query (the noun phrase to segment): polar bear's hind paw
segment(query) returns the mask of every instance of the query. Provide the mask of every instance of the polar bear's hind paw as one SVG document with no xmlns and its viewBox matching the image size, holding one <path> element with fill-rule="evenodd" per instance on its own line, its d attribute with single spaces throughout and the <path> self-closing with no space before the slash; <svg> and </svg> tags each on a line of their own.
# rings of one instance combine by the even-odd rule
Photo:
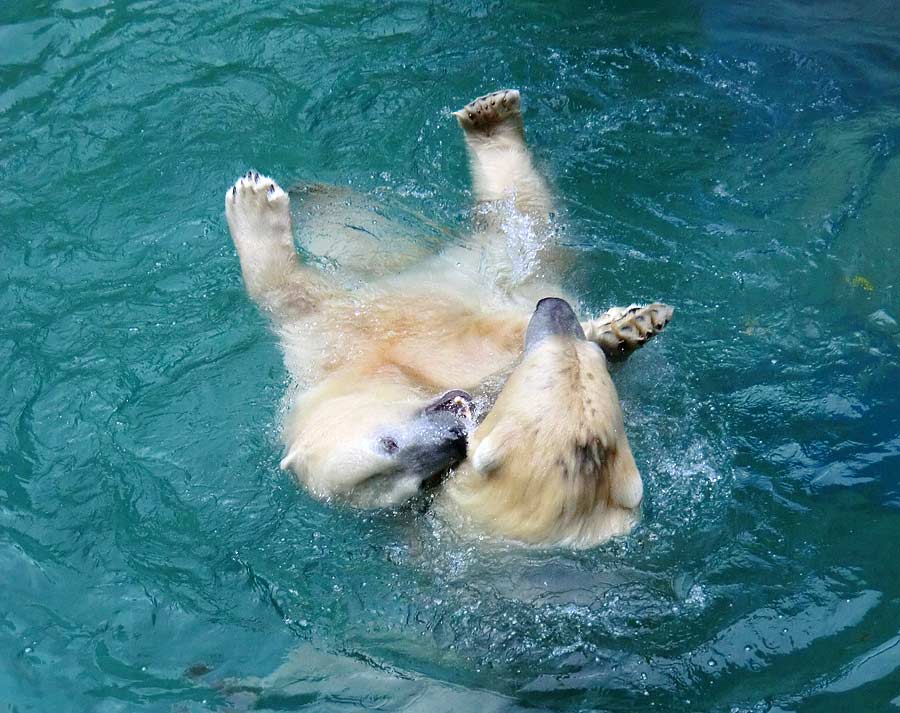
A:
<svg viewBox="0 0 900 713">
<path fill-rule="evenodd" d="M 462 127 L 469 132 L 489 132 L 494 128 L 507 122 L 519 120 L 520 112 L 520 92 L 511 88 L 491 93 L 475 99 L 460 110 L 454 113 Z"/>
</svg>

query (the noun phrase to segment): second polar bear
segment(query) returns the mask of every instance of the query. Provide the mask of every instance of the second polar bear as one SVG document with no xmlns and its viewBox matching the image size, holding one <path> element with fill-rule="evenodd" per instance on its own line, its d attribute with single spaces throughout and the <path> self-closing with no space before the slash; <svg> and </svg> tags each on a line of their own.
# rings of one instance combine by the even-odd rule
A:
<svg viewBox="0 0 900 713">
<path fill-rule="evenodd" d="M 500 432 L 491 436 L 493 458 L 481 457 L 504 468 L 524 468 L 529 455 L 572 460 L 573 468 L 590 477 L 620 478 L 628 484 L 602 488 L 603 504 L 632 510 L 641 483 L 624 430 L 617 395 L 606 370 L 605 356 L 626 356 L 667 324 L 672 309 L 662 304 L 611 310 L 596 320 L 576 321 L 577 333 L 556 334 L 548 325 L 570 309 L 554 279 L 554 255 L 548 240 L 552 202 L 544 182 L 534 169 L 524 139 L 518 92 L 507 90 L 480 97 L 456 114 L 465 134 L 476 197 L 483 208 L 470 240 L 405 271 L 349 292 L 324 273 L 302 264 L 293 245 L 288 195 L 272 180 L 251 171 L 226 192 L 226 214 L 248 293 L 270 316 L 278 332 L 288 367 L 298 387 L 283 429 L 286 452 L 283 462 L 317 498 L 335 497 L 362 507 L 395 506 L 414 495 L 426 479 L 445 472 L 465 458 L 473 397 L 492 403 L 504 376 L 525 356 L 501 395 L 500 411 L 491 411 L 475 435 L 473 464 L 479 465 L 479 433 L 501 412 L 505 423 L 521 410 L 558 415 L 561 429 L 581 429 L 587 439 L 554 440 L 552 428 L 540 442 L 517 441 L 499 449 Z M 528 366 L 535 353 L 563 375 L 584 369 L 584 378 L 572 378 L 568 391 L 547 389 Z M 538 250 L 522 251 L 506 228 L 500 203 L 524 220 Z M 597 434 L 572 421 L 589 401 L 602 425 Z M 576 338 L 578 345 L 558 348 L 579 355 L 574 361 L 554 358 L 548 348 Z M 530 307 L 539 296 L 561 298 L 541 303 L 531 319 Z M 586 515 L 590 508 L 584 499 L 570 505 Z M 579 400 L 577 404 L 546 402 L 556 398 Z M 455 498 L 464 510 L 472 499 Z M 521 539 L 541 540 L 533 534 Z"/>
<path fill-rule="evenodd" d="M 445 487 L 438 504 L 443 513 L 474 524 L 476 530 L 533 544 L 587 547 L 630 530 L 643 495 L 642 482 L 629 447 L 616 391 L 606 367 L 606 358 L 598 346 L 589 342 L 570 305 L 562 299 L 546 298 L 538 302 L 526 332 L 523 358 L 507 379 L 493 407 L 469 439 L 469 455 Z"/>
</svg>

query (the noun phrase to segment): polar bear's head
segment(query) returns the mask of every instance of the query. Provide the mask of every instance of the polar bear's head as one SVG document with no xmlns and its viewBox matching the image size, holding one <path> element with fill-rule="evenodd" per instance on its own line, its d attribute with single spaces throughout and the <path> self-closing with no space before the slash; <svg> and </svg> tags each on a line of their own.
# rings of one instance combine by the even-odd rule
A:
<svg viewBox="0 0 900 713">
<path fill-rule="evenodd" d="M 341 373 L 331 377 L 303 395 L 285 426 L 285 438 L 289 449 L 280 466 L 292 470 L 314 495 L 324 499 L 336 497 L 352 505 L 369 508 L 397 506 L 413 497 L 425 481 L 445 473 L 464 458 L 471 416 L 469 394 L 461 390 L 449 391 L 437 397 L 428 398 L 403 379 L 391 374 L 378 376 Z"/>
<path fill-rule="evenodd" d="M 550 298 L 539 301 L 527 330 L 524 356 L 508 379 L 491 411 L 475 432 L 469 447 L 469 459 L 447 487 L 452 500 L 485 531 L 531 543 L 588 546 L 629 530 L 643 495 L 642 483 L 629 446 L 617 393 L 608 373 L 605 355 L 597 345 L 587 341 L 573 310 L 563 299 Z"/>
</svg>

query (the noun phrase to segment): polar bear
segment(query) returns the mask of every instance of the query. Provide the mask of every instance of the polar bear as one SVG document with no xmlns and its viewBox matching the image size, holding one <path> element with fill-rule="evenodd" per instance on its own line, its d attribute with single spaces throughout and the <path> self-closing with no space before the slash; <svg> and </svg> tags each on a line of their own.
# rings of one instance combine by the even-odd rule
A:
<svg viewBox="0 0 900 713">
<path fill-rule="evenodd" d="M 285 453 L 282 462 L 314 496 L 369 508 L 396 506 L 415 495 L 424 482 L 463 462 L 473 418 L 472 403 L 492 404 L 503 378 L 521 358 L 532 307 L 538 297 L 565 297 L 554 279 L 558 257 L 550 245 L 552 204 L 547 186 L 534 168 L 524 138 L 519 92 L 505 89 L 476 99 L 456 114 L 465 135 L 479 216 L 469 241 L 402 271 L 349 291 L 330 275 L 301 263 L 293 243 L 289 196 L 275 181 L 251 170 L 225 193 L 226 216 L 247 291 L 271 319 L 280 338 L 286 365 L 296 385 L 283 429 Z M 664 304 L 613 310 L 579 325 L 586 340 L 601 346 L 594 357 L 627 355 L 664 327 L 673 311 Z M 614 428 L 621 429 L 621 416 L 614 390 L 592 396 L 617 416 Z M 621 457 L 630 457 L 624 433 L 619 442 Z M 529 388 L 523 383 L 506 393 L 524 395 Z M 513 374 L 528 373 L 529 349 L 524 362 Z M 518 221 L 514 236 L 506 227 L 511 216 Z M 547 442 L 548 455 L 563 445 Z M 531 377 L 516 377 L 517 384 Z"/>
<path fill-rule="evenodd" d="M 617 394 L 607 369 L 605 353 L 588 339 L 569 303 L 557 297 L 539 300 L 526 332 L 522 359 L 509 376 L 487 416 L 470 437 L 469 456 L 445 485 L 437 504 L 443 515 L 473 526 L 475 530 L 531 544 L 585 548 L 630 530 L 643 495 L 642 481 L 629 445 Z"/>
</svg>

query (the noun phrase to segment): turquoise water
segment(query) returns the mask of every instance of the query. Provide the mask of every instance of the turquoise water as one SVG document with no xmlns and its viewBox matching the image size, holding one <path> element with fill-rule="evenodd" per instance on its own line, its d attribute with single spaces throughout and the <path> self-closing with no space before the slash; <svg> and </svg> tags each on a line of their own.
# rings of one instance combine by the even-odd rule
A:
<svg viewBox="0 0 900 713">
<path fill-rule="evenodd" d="M 398 710 L 723 711 L 880 711 L 900 708 L 900 401 L 900 199 L 900 13 L 893 2 L 440 2 L 434 3 L 116 2 L 68 0 L 0 6 L 0 207 L 3 229 L 0 346 L 0 709 L 10 711 Z M 276 343 L 245 294 L 222 212 L 225 187 L 251 165 L 283 180 L 333 182 L 414 211 L 459 236 L 471 215 L 463 146 L 448 112 L 484 91 L 505 86 L 523 90 L 529 138 L 557 193 L 579 261 L 565 282 L 589 309 L 661 298 L 678 309 L 670 329 L 615 372 L 646 494 L 643 522 L 630 537 L 584 553 L 490 549 L 449 541 L 426 511 L 367 516 L 314 502 L 278 470 L 277 428 L 286 377 Z"/>
</svg>

